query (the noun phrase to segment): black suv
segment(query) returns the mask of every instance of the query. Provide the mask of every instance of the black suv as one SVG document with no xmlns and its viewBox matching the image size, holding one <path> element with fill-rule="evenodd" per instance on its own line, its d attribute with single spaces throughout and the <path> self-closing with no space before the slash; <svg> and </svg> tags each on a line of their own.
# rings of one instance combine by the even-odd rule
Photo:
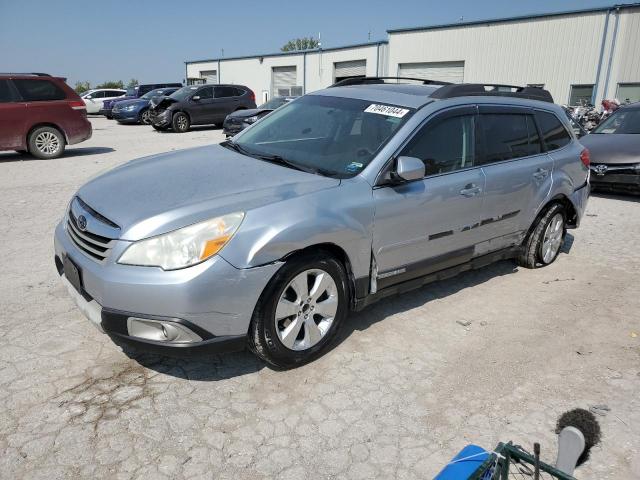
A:
<svg viewBox="0 0 640 480">
<path fill-rule="evenodd" d="M 256 108 L 254 92 L 245 86 L 237 85 L 200 85 L 183 87 L 167 97 L 156 98 L 151 100 L 151 123 L 156 130 L 164 130 L 171 128 L 176 132 L 187 132 L 191 125 L 203 125 L 214 124 L 220 127 L 228 114 L 238 110 Z"/>
</svg>

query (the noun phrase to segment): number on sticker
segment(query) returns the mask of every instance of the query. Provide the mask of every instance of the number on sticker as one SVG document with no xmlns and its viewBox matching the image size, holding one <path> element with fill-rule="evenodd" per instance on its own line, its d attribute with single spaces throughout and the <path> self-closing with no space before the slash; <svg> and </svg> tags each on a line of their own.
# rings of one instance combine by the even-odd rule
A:
<svg viewBox="0 0 640 480">
<path fill-rule="evenodd" d="M 386 116 L 390 116 L 398 118 L 401 118 L 409 112 L 409 110 L 403 108 L 385 105 L 375 104 L 371 104 L 363 111 L 366 113 L 372 113 Z"/>
</svg>

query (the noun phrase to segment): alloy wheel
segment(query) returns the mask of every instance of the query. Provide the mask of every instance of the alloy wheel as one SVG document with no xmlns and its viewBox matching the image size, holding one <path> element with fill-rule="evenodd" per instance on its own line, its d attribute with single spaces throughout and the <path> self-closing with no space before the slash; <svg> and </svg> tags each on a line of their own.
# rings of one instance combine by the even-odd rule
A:
<svg viewBox="0 0 640 480">
<path fill-rule="evenodd" d="M 543 262 L 547 264 L 553 261 L 559 250 L 562 244 L 564 235 L 564 219 L 562 214 L 558 213 L 552 217 L 545 231 L 541 248 L 541 254 Z"/>
<path fill-rule="evenodd" d="M 177 124 L 179 129 L 182 131 L 186 130 L 187 126 L 187 118 L 183 115 L 179 115 L 177 119 Z"/>
<path fill-rule="evenodd" d="M 61 146 L 59 138 L 53 132 L 45 131 L 38 134 L 35 139 L 35 145 L 38 150 L 42 153 L 48 155 L 52 155 L 58 152 Z"/>
<path fill-rule="evenodd" d="M 142 113 L 141 118 L 141 123 L 145 125 L 147 125 L 151 124 L 151 121 L 150 114 L 149 110 L 146 110 Z"/>
<path fill-rule="evenodd" d="M 331 328 L 338 309 L 338 291 L 336 283 L 329 273 L 320 269 L 311 269 L 303 272 L 294 277 L 284 289 L 276 305 L 275 322 L 276 331 L 279 339 L 286 348 L 296 351 L 303 351 L 311 348 L 320 342 Z"/>
</svg>

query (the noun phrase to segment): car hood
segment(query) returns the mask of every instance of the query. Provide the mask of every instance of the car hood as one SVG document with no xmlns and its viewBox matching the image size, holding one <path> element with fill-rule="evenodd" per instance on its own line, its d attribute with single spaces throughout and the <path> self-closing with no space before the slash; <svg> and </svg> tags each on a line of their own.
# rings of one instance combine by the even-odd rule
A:
<svg viewBox="0 0 640 480">
<path fill-rule="evenodd" d="M 227 117 L 234 118 L 247 118 L 264 113 L 268 113 L 274 111 L 271 109 L 262 109 L 256 108 L 258 109 L 253 109 L 239 110 L 231 113 Z"/>
<path fill-rule="evenodd" d="M 218 145 L 202 147 L 161 154 L 132 161 L 95 178 L 80 188 L 77 195 L 94 210 L 119 226 L 121 230 L 120 238 L 132 241 L 163 233 L 224 214 L 240 211 L 247 212 L 254 208 L 340 185 L 339 180 L 299 171 L 243 155 Z"/>
<path fill-rule="evenodd" d="M 138 97 L 126 96 L 124 97 L 118 97 L 114 99 L 108 100 L 107 100 L 103 102 L 105 107 L 111 106 L 112 107 L 115 103 L 123 101 L 132 100 L 130 99 L 135 99 Z"/>
<path fill-rule="evenodd" d="M 622 164 L 640 162 L 640 134 L 592 134 L 594 133 L 579 138 L 582 145 L 589 149 L 591 162 L 595 164 Z"/>
<path fill-rule="evenodd" d="M 148 100 L 144 99 L 129 99 L 131 100 L 127 100 L 117 101 L 118 105 L 119 109 L 120 108 L 131 105 L 143 106 L 147 104 L 148 104 Z"/>
</svg>

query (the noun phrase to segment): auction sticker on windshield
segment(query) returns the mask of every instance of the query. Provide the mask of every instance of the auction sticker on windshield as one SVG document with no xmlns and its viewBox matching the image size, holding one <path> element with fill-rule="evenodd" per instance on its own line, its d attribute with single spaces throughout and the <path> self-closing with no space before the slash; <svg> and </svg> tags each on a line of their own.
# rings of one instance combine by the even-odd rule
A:
<svg viewBox="0 0 640 480">
<path fill-rule="evenodd" d="M 366 113 L 371 113 L 400 118 L 404 117 L 410 110 L 397 107 L 385 105 L 375 104 L 371 104 L 363 111 Z"/>
</svg>

